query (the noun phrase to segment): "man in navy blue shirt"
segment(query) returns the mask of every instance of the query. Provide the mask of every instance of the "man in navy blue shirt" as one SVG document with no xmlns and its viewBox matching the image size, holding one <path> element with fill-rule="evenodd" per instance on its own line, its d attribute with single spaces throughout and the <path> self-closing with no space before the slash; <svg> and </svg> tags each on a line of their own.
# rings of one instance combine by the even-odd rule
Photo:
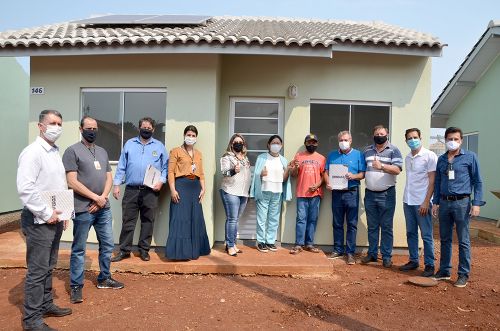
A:
<svg viewBox="0 0 500 331">
<path fill-rule="evenodd" d="M 480 212 L 480 207 L 486 203 L 482 200 L 482 183 L 478 160 L 476 154 L 461 148 L 463 136 L 462 129 L 455 127 L 448 127 L 445 132 L 447 152 L 439 157 L 437 164 L 432 212 L 434 216 L 439 215 L 439 223 L 441 246 L 440 268 L 433 278 L 437 280 L 446 280 L 450 278 L 452 247 L 453 225 L 456 224 L 456 230 L 459 243 L 459 255 L 458 278 L 453 286 L 460 287 L 465 287 L 468 281 L 471 263 L 469 230 L 470 216 L 478 216 Z M 471 193 L 474 193 L 474 197 L 471 201 Z"/>
<path fill-rule="evenodd" d="M 141 260 L 150 261 L 149 251 L 152 237 L 155 214 L 158 203 L 159 192 L 167 179 L 168 156 L 165 146 L 159 141 L 153 138 L 155 121 L 148 117 L 139 120 L 139 136 L 129 139 L 124 146 L 119 161 L 113 182 L 114 186 L 113 195 L 118 200 L 120 196 L 120 184 L 125 183 L 126 187 L 122 202 L 122 218 L 123 222 L 119 242 L 120 252 L 111 259 L 112 262 L 120 261 L 131 256 L 130 255 L 137 218 L 140 212 L 141 227 L 138 245 Z M 150 165 L 161 171 L 160 181 L 153 188 L 143 185 L 146 169 Z"/>
</svg>

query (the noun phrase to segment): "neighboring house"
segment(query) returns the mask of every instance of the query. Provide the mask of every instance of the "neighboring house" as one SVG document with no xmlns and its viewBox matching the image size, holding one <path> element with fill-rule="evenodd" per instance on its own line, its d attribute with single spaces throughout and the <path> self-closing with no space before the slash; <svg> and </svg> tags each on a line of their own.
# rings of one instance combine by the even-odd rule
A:
<svg viewBox="0 0 500 331">
<path fill-rule="evenodd" d="M 500 117 L 500 21 L 491 21 L 485 31 L 432 106 L 432 127 L 446 127 L 453 126 L 460 127 L 464 133 L 464 142 L 462 147 L 478 154 L 483 182 L 484 196 L 486 203 L 481 209 L 481 216 L 488 218 L 496 219 L 500 218 L 500 200 L 491 193 L 492 190 L 500 191 L 500 186 L 498 144 L 498 136 Z"/>
<path fill-rule="evenodd" d="M 23 69 L 14 57 L 4 58 L 0 57 L 0 122 L 4 126 L 0 133 L 2 164 L 0 174 L 0 214 L 14 211 L 22 209 L 22 205 L 17 193 L 16 182 L 17 162 L 19 154 L 28 143 L 29 92 L 29 76 Z"/>
<path fill-rule="evenodd" d="M 438 156 L 445 153 L 446 151 L 446 147 L 444 142 L 438 141 L 429 146 L 429 150 L 433 151 Z"/>
<path fill-rule="evenodd" d="M 320 138 L 320 151 L 326 155 L 329 150 L 337 147 L 337 132 L 348 129 L 353 132 L 355 147 L 362 148 L 372 142 L 372 127 L 380 123 L 390 127 L 393 142 L 406 154 L 408 150 L 404 141 L 404 131 L 410 127 L 421 127 L 424 137 L 429 137 L 429 123 L 431 99 L 431 57 L 440 56 L 444 45 L 437 39 L 429 35 L 379 22 L 330 21 L 237 17 L 163 16 L 149 17 L 142 16 L 110 16 L 48 26 L 0 33 L 0 56 L 24 55 L 31 56 L 31 85 L 45 88 L 45 95 L 31 95 L 30 140 L 36 135 L 36 116 L 42 108 L 60 109 L 64 117 L 64 134 L 59 143 L 63 149 L 79 139 L 78 121 L 84 113 L 98 118 L 102 133 L 97 142 L 108 150 L 111 160 L 117 161 L 124 141 L 137 133 L 136 126 L 140 117 L 148 115 L 156 119 L 161 125 L 155 132 L 156 137 L 165 141 L 168 150 L 183 143 L 183 128 L 191 123 L 199 128 L 199 140 L 196 147 L 202 151 L 206 176 L 206 193 L 203 206 L 210 242 L 224 240 L 224 212 L 218 191 L 220 184 L 219 158 L 225 149 L 229 138 L 234 132 L 243 133 L 248 142 L 252 161 L 265 150 L 268 136 L 278 133 L 284 137 L 284 155 L 290 160 L 301 147 L 306 134 L 314 131 Z M 322 205 L 317 232 L 317 244 L 332 244 L 331 196 L 327 193 Z M 155 245 L 164 245 L 168 230 L 169 193 L 166 188 L 162 196 L 154 236 Z M 294 243 L 295 237 L 296 203 L 292 200 L 284 209 L 279 235 L 281 242 Z M 402 208 L 402 196 L 405 179 L 403 173 L 398 180 L 398 201 L 395 224 L 395 246 L 406 247 L 406 232 Z M 240 238 L 252 238 L 255 233 L 255 207 L 251 202 L 240 225 Z M 115 240 L 121 226 L 121 205 L 113 201 Z M 359 225 L 358 244 L 367 246 L 365 214 L 361 207 L 362 220 Z M 71 231 L 66 231 L 63 240 L 71 240 Z"/>
</svg>

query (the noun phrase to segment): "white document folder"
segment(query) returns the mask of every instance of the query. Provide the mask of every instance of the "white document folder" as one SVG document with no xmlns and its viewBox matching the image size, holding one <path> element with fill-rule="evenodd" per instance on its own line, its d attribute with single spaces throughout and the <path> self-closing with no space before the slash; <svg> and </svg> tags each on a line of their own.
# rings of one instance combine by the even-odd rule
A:
<svg viewBox="0 0 500 331">
<path fill-rule="evenodd" d="M 155 184 L 156 184 L 161 181 L 160 180 L 161 176 L 161 172 L 157 169 L 151 165 L 148 165 L 143 182 L 143 185 L 153 188 Z"/>
<path fill-rule="evenodd" d="M 340 164 L 330 164 L 329 167 L 329 184 L 332 188 L 334 190 L 347 190 L 348 188 L 348 179 L 345 177 L 348 172 L 348 167 L 344 165 Z"/>
<path fill-rule="evenodd" d="M 61 191 L 44 191 L 40 192 L 41 197 L 46 204 L 53 209 L 61 211 L 62 213 L 58 215 L 60 220 L 66 220 L 73 219 L 75 215 L 74 208 L 74 195 L 73 190 L 65 190 Z"/>
</svg>

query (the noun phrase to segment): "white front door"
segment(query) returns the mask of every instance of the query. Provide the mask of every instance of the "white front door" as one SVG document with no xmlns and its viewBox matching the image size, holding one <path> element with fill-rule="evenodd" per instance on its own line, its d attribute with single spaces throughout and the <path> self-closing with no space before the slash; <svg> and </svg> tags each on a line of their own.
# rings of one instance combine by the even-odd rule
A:
<svg viewBox="0 0 500 331">
<path fill-rule="evenodd" d="M 267 152 L 267 141 L 271 135 L 278 134 L 283 138 L 283 115 L 284 103 L 283 99 L 275 98 L 252 98 L 234 97 L 230 99 L 230 137 L 235 133 L 239 133 L 243 135 L 248 145 L 248 157 L 252 165 L 252 171 L 257 157 L 260 153 Z M 254 199 L 249 199 L 246 209 L 239 221 L 238 239 L 256 239 L 256 209 Z"/>
</svg>

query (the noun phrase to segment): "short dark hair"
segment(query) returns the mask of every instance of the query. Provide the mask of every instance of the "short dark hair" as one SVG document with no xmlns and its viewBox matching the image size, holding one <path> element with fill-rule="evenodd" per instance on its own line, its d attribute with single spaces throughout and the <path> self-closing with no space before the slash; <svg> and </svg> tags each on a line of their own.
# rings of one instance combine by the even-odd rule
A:
<svg viewBox="0 0 500 331">
<path fill-rule="evenodd" d="M 445 135 L 445 139 L 447 139 L 448 134 L 457 133 L 457 131 L 460 135 L 460 138 L 463 139 L 463 133 L 461 129 L 457 127 L 448 127 L 445 132 L 444 137 Z"/>
<path fill-rule="evenodd" d="M 377 125 L 373 128 L 373 132 L 374 134 L 377 130 L 384 129 L 388 135 L 389 131 L 388 128 L 384 127 L 386 126 L 381 125 Z"/>
<path fill-rule="evenodd" d="M 63 119 L 61 113 L 56 110 L 47 109 L 42 111 L 41 111 L 39 115 L 39 123 L 43 122 L 44 119 L 47 115 L 52 114 L 58 117 L 62 120 Z"/>
<path fill-rule="evenodd" d="M 196 135 L 197 136 L 198 136 L 198 132 L 197 128 L 193 125 L 188 125 L 184 130 L 184 134 L 185 136 L 187 132 L 190 131 L 194 132 Z"/>
<path fill-rule="evenodd" d="M 87 119 L 90 119 L 95 121 L 97 120 L 93 118 L 93 117 L 85 115 L 86 116 L 83 116 L 80 122 L 80 126 L 82 129 L 84 125 L 84 121 Z"/>
<path fill-rule="evenodd" d="M 410 128 L 405 131 L 405 140 L 407 139 L 407 135 L 412 132 L 417 132 L 419 138 L 421 138 L 421 131 L 417 128 Z"/>
<path fill-rule="evenodd" d="M 144 117 L 139 120 L 139 128 L 141 127 L 143 122 L 149 122 L 153 128 L 154 129 L 156 123 L 152 118 L 148 117 Z"/>
<path fill-rule="evenodd" d="M 282 138 L 278 135 L 272 135 L 269 139 L 267 144 L 270 145 L 273 139 L 274 140 L 276 138 L 278 138 L 283 145 L 283 141 Z"/>
</svg>

